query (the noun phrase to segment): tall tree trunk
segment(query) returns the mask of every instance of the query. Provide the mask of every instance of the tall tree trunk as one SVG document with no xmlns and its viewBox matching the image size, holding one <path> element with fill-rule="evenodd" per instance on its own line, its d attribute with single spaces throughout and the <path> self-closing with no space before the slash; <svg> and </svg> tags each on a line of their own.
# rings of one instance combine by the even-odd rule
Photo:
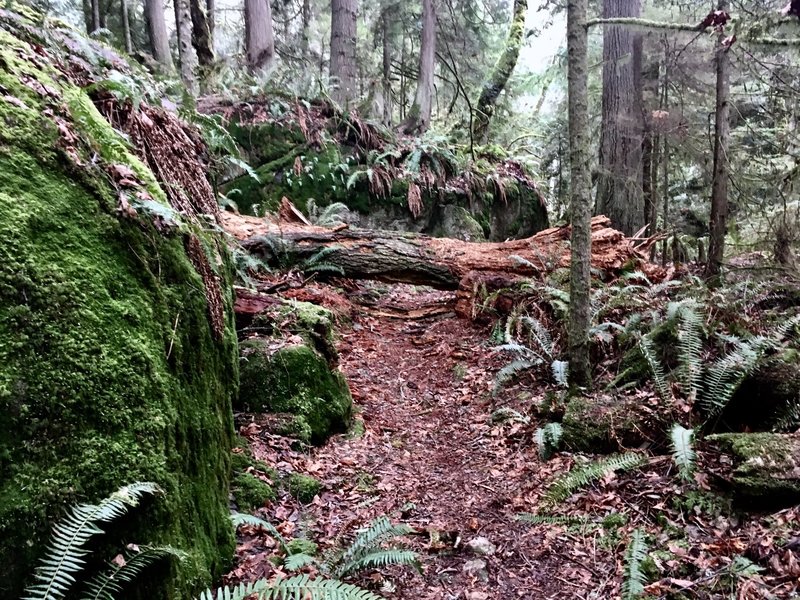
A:
<svg viewBox="0 0 800 600">
<path fill-rule="evenodd" d="M 385 126 L 391 127 L 393 111 L 391 75 L 391 56 L 392 52 L 391 37 L 391 19 L 394 12 L 391 7 L 385 6 L 382 15 L 382 80 L 384 100 L 384 112 L 382 117 L 382 121 Z"/>
<path fill-rule="evenodd" d="M 637 36 L 627 26 L 605 25 L 603 36 L 603 76 L 601 141 L 596 208 L 597 213 L 609 216 L 616 227 L 630 236 L 644 225 L 644 211 L 642 191 L 642 105 L 641 90 L 637 83 L 641 68 L 641 41 L 636 43 Z M 640 0 L 604 0 L 603 18 L 624 17 L 638 17 L 640 12 Z"/>
<path fill-rule="evenodd" d="M 189 92 L 193 95 L 197 93 L 197 85 L 195 72 L 197 65 L 197 60 L 192 47 L 192 25 L 190 4 L 190 0 L 174 0 L 175 15 L 177 31 L 180 71 L 181 79 Z"/>
<path fill-rule="evenodd" d="M 210 43 L 212 50 L 214 46 L 215 20 L 216 22 L 216 0 L 206 0 L 206 11 L 209 34 L 211 42 Z"/>
<path fill-rule="evenodd" d="M 245 42 L 248 67 L 252 73 L 261 73 L 268 72 L 273 67 L 275 58 L 274 35 L 270 0 L 245 0 Z"/>
<path fill-rule="evenodd" d="M 128 0 L 120 0 L 121 8 L 121 17 L 125 50 L 130 55 L 133 51 L 133 47 L 130 26 Z"/>
<path fill-rule="evenodd" d="M 728 152 L 730 137 L 729 105 L 730 87 L 730 58 L 728 53 L 729 47 L 724 44 L 725 34 L 719 33 L 716 52 L 716 104 L 714 152 L 709 247 L 706 273 L 710 276 L 717 276 L 720 272 L 724 251 L 725 238 L 727 231 L 728 203 L 728 182 L 729 178 L 728 161 Z M 728 0 L 719 0 L 718 10 L 726 11 L 728 7 Z"/>
<path fill-rule="evenodd" d="M 309 57 L 310 44 L 309 31 L 312 17 L 310 0 L 302 0 L 301 19 L 302 26 L 301 37 L 301 57 L 306 61 Z"/>
<path fill-rule="evenodd" d="M 101 28 L 101 19 L 100 0 L 91 0 L 91 28 L 88 32 L 90 34 L 97 30 Z"/>
<path fill-rule="evenodd" d="M 203 76 L 207 75 L 208 68 L 213 64 L 215 58 L 209 17 L 204 0 L 189 0 L 192 25 L 192 45 L 195 51 Z"/>
<path fill-rule="evenodd" d="M 588 37 L 586 27 L 588 0 L 569 0 L 567 9 L 568 77 L 568 99 L 571 179 L 572 195 L 570 212 L 572 228 L 571 239 L 569 341 L 570 384 L 574 387 L 591 387 L 591 374 L 589 348 L 591 264 L 591 185 L 589 169 L 588 79 Z"/>
<path fill-rule="evenodd" d="M 357 67 L 356 60 L 358 0 L 331 0 L 332 21 L 331 26 L 330 59 L 330 75 L 333 87 L 331 97 L 346 110 L 357 96 Z"/>
<path fill-rule="evenodd" d="M 161 0 L 145 0 L 145 15 L 151 48 L 155 59 L 168 73 L 174 69 L 164 15 L 163 6 Z"/>
<path fill-rule="evenodd" d="M 503 53 L 497 61 L 489 78 L 483 86 L 477 105 L 474 126 L 474 136 L 476 140 L 484 143 L 487 137 L 489 124 L 494 112 L 494 108 L 498 98 L 505 88 L 516 66 L 522 44 L 524 40 L 524 29 L 528 6 L 528 0 L 514 0 L 512 22 Z"/>
<path fill-rule="evenodd" d="M 423 0 L 422 31 L 417 85 L 415 95 L 415 99 L 406 119 L 399 129 L 406 134 L 418 134 L 427 130 L 431 120 L 434 85 L 437 23 L 434 0 Z"/>
</svg>

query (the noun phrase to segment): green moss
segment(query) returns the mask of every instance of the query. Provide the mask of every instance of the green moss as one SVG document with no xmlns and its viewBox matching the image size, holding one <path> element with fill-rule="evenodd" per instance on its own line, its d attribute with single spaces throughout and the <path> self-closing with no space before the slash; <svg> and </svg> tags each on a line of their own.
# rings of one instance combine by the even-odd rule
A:
<svg viewBox="0 0 800 600">
<path fill-rule="evenodd" d="M 278 329 L 276 324 L 280 325 L 281 332 L 288 332 L 301 336 L 308 346 L 312 347 L 324 357 L 329 364 L 334 365 L 339 361 L 334 332 L 335 317 L 329 309 L 310 303 L 291 300 L 284 303 L 267 309 L 255 317 L 253 321 L 253 326 L 277 333 Z"/>
<path fill-rule="evenodd" d="M 232 492 L 234 497 L 234 501 L 240 511 L 252 512 L 256 509 L 264 506 L 267 502 L 274 501 L 276 497 L 275 491 L 271 486 L 252 474 L 248 473 L 240 473 L 232 480 Z"/>
<path fill-rule="evenodd" d="M 312 556 L 316 555 L 319 546 L 311 540 L 303 539 L 293 539 L 288 542 L 286 546 L 287 552 L 290 554 L 306 554 Z"/>
<path fill-rule="evenodd" d="M 313 432 L 305 417 L 301 415 L 294 415 L 288 420 L 278 429 L 277 434 L 293 438 L 305 443 L 310 443 L 312 438 Z"/>
<path fill-rule="evenodd" d="M 84 97 L 41 64 L 45 59 L 24 42 L 0 30 L 0 169 L 0 363 L 0 563 L 4 567 L 0 596 L 17 598 L 45 544 L 51 525 L 73 503 L 99 500 L 124 484 L 144 480 L 157 481 L 166 491 L 164 498 L 142 508 L 120 534 L 126 542 L 169 544 L 187 552 L 187 558 L 169 580 L 149 581 L 150 598 L 188 598 L 223 572 L 232 556 L 234 542 L 228 518 L 229 452 L 233 436 L 230 402 L 237 380 L 237 347 L 229 296 L 225 298 L 229 317 L 222 340 L 215 337 L 209 324 L 203 282 L 186 255 L 183 235 L 164 236 L 147 223 L 122 220 L 116 215 L 117 193 L 89 154 L 93 140 L 115 135 L 109 124 L 74 122 L 62 109 L 66 100 Z M 58 150 L 59 137 L 53 113 L 72 126 L 83 141 L 74 143 L 86 155 L 79 167 Z M 140 168 L 129 153 L 120 151 L 114 158 L 135 170 Z M 33 82 L 46 86 L 52 93 L 41 96 Z"/>
<path fill-rule="evenodd" d="M 346 380 L 340 372 L 331 370 L 324 358 L 314 350 L 303 345 L 285 347 L 271 354 L 267 340 L 254 339 L 242 344 L 241 382 L 238 406 L 247 411 L 291 414 L 303 418 L 310 429 L 310 440 L 314 443 L 323 442 L 332 432 L 345 432 L 351 419 L 352 400 Z"/>
<path fill-rule="evenodd" d="M 792 503 L 800 500 L 800 442 L 797 435 L 762 433 L 740 433 L 738 434 L 720 434 L 708 436 L 707 440 L 732 457 L 734 466 L 731 480 L 733 494 L 741 499 L 766 505 Z"/>
<path fill-rule="evenodd" d="M 302 503 L 310 503 L 314 498 L 322 489 L 322 484 L 314 478 L 309 476 L 297 473 L 292 473 L 289 478 L 289 491 L 292 496 Z"/>
</svg>

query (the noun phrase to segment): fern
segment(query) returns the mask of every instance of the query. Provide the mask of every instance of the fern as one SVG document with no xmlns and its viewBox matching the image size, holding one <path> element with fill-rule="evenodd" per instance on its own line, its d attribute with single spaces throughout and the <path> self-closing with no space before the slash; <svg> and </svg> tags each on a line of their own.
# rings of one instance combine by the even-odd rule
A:
<svg viewBox="0 0 800 600">
<path fill-rule="evenodd" d="M 647 462 L 645 457 L 633 452 L 606 458 L 572 471 L 552 483 L 545 494 L 545 500 L 551 504 L 556 504 L 565 500 L 577 490 L 597 480 L 614 471 L 628 471 L 642 466 Z"/>
<path fill-rule="evenodd" d="M 404 524 L 392 524 L 386 516 L 382 516 L 371 522 L 368 526 L 358 533 L 354 540 L 342 555 L 338 565 L 331 565 L 333 573 L 344 572 L 352 572 L 350 565 L 366 556 L 380 547 L 381 544 L 394 538 L 415 532 L 412 528 Z"/>
<path fill-rule="evenodd" d="M 699 398 L 699 403 L 709 422 L 722 413 L 741 384 L 754 370 L 768 348 L 772 346 L 772 342 L 765 337 L 757 337 L 752 340 L 739 343 L 738 347 L 714 362 L 708 369 L 704 388 Z"/>
<path fill-rule="evenodd" d="M 680 314 L 680 323 L 678 328 L 679 372 L 682 378 L 683 390 L 691 404 L 695 401 L 699 392 L 703 373 L 703 366 L 701 358 L 703 343 L 702 339 L 703 321 L 695 306 L 690 304 L 685 304 Z"/>
<path fill-rule="evenodd" d="M 638 600 L 644 593 L 644 586 L 646 581 L 646 577 L 641 567 L 647 556 L 647 547 L 644 532 L 638 528 L 633 532 L 631 540 L 626 550 L 624 576 L 622 587 L 622 596 L 623 600 Z"/>
<path fill-rule="evenodd" d="M 286 557 L 283 562 L 283 566 L 287 571 L 292 572 L 297 571 L 308 565 L 315 564 L 318 560 L 309 554 L 301 553 L 291 554 Z"/>
<path fill-rule="evenodd" d="M 685 480 L 690 480 L 694 469 L 696 456 L 693 447 L 693 442 L 694 430 L 685 428 L 676 423 L 672 428 L 670 434 L 673 460 L 678 468 L 680 477 Z"/>
<path fill-rule="evenodd" d="M 672 399 L 672 395 L 665 371 L 658 356 L 653 340 L 647 336 L 642 336 L 639 342 L 639 348 L 650 368 L 656 390 L 663 401 L 667 402 Z"/>
<path fill-rule="evenodd" d="M 299 599 L 308 600 L 383 600 L 380 596 L 356 586 L 335 580 L 322 578 L 312 579 L 307 575 L 298 575 L 273 582 L 263 579 L 252 583 L 220 588 L 215 594 L 210 590 L 206 590 L 197 600 L 279 600 Z"/>
<path fill-rule="evenodd" d="M 408 550 L 391 548 L 383 550 L 376 550 L 344 564 L 336 570 L 336 576 L 339 578 L 368 569 L 375 569 L 395 564 L 414 566 L 417 570 L 421 572 L 421 566 L 416 552 Z"/>
<path fill-rule="evenodd" d="M 495 377 L 495 382 L 492 394 L 496 396 L 502 387 L 508 383 L 521 373 L 532 369 L 542 364 L 542 360 L 515 360 L 502 368 Z"/>
<path fill-rule="evenodd" d="M 325 261 L 326 258 L 340 251 L 342 248 L 338 246 L 331 246 L 322 249 L 304 261 L 300 269 L 305 273 L 334 273 L 344 277 L 345 273 L 343 267 Z"/>
<path fill-rule="evenodd" d="M 568 387 L 569 367 L 569 361 L 554 360 L 551 365 L 551 369 L 555 380 L 558 385 L 565 388 Z"/>
<path fill-rule="evenodd" d="M 282 549 L 286 554 L 290 554 L 287 548 L 287 542 L 280 532 L 270 523 L 253 515 L 242 513 L 234 513 L 230 515 L 231 522 L 236 529 L 243 526 L 249 526 L 263 529 L 278 541 Z"/>
<path fill-rule="evenodd" d="M 132 556 L 127 558 L 122 565 L 112 564 L 110 571 L 98 574 L 89 581 L 85 591 L 81 596 L 81 600 L 114 600 L 122 591 L 124 586 L 132 582 L 148 567 L 162 559 L 169 557 L 180 559 L 185 558 L 185 553 L 170 547 L 146 547 Z"/>
<path fill-rule="evenodd" d="M 539 455 L 543 460 L 547 460 L 559 449 L 563 434 L 563 426 L 559 423 L 548 423 L 544 427 L 536 429 L 535 436 L 538 449 Z"/>
<path fill-rule="evenodd" d="M 590 523 L 590 518 L 579 516 L 542 515 L 527 513 L 520 513 L 515 516 L 516 520 L 536 525 L 541 524 L 552 525 L 575 526 L 575 525 L 584 526 Z"/>
<path fill-rule="evenodd" d="M 35 569 L 34 578 L 37 582 L 26 589 L 22 600 L 60 600 L 66 596 L 76 582 L 76 576 L 85 566 L 84 557 L 90 553 L 84 548 L 92 538 L 104 533 L 96 524 L 113 522 L 126 514 L 130 508 L 137 506 L 143 496 L 161 493 L 161 488 L 154 483 L 145 482 L 132 484 L 122 488 L 96 505 L 82 504 L 73 508 L 70 514 L 54 526 L 44 557 L 39 560 L 39 566 Z"/>
</svg>

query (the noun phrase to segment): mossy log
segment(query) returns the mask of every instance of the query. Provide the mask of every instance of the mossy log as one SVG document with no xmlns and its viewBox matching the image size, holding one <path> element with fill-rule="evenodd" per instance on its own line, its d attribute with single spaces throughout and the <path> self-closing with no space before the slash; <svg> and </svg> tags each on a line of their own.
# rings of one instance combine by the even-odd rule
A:
<svg viewBox="0 0 800 600">
<path fill-rule="evenodd" d="M 498 243 L 478 243 L 406 233 L 343 228 L 332 229 L 224 213 L 221 217 L 224 229 L 241 240 L 245 248 L 268 259 L 301 262 L 327 248 L 325 262 L 340 268 L 346 277 L 430 286 L 439 289 L 460 291 L 458 312 L 465 315 L 477 289 L 491 279 L 493 286 L 512 285 L 521 277 L 540 278 L 559 268 L 568 267 L 570 259 L 569 242 L 570 228 L 564 227 L 547 229 L 529 238 Z M 592 266 L 610 279 L 629 269 L 641 269 L 659 280 L 660 269 L 648 261 L 622 233 L 611 228 L 608 218 L 601 216 L 592 219 Z"/>
</svg>

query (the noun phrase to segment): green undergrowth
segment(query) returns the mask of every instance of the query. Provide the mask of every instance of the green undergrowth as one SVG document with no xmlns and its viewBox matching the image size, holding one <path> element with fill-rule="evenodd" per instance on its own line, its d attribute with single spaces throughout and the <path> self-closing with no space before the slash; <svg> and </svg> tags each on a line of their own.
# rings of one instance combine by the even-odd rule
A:
<svg viewBox="0 0 800 600">
<path fill-rule="evenodd" d="M 227 317 L 221 337 L 210 328 L 203 281 L 186 254 L 185 244 L 190 233 L 202 238 L 205 248 L 215 249 L 215 242 L 196 227 L 187 224 L 170 233 L 160 233 L 146 218 L 126 219 L 117 214 L 118 194 L 103 168 L 110 160 L 134 170 L 156 201 L 164 197 L 153 176 L 121 142 L 110 155 L 94 156 L 95 146 L 119 137 L 104 120 L 79 118 L 95 114 L 83 93 L 68 83 L 28 43 L 0 29 L 0 225 L 0 412 L 0 531 L 1 597 L 17 598 L 43 548 L 51 524 L 71 503 L 96 500 L 131 481 L 154 481 L 166 492 L 140 519 L 132 518 L 119 525 L 118 537 L 180 548 L 188 554 L 178 569 L 149 578 L 136 597 L 187 598 L 226 569 L 235 544 L 227 516 L 229 452 L 232 442 L 231 397 L 236 392 L 238 363 L 231 297 L 223 295 Z M 230 277 L 225 262 L 211 258 L 224 282 Z"/>
</svg>

